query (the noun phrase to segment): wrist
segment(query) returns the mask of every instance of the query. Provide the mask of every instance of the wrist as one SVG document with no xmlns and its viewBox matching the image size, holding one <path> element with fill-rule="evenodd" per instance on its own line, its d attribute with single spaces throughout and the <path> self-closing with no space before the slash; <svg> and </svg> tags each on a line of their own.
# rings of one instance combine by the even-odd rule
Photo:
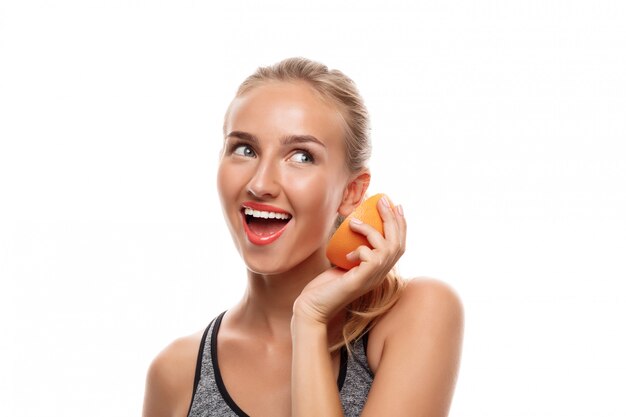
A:
<svg viewBox="0 0 626 417">
<path fill-rule="evenodd" d="M 315 307 L 303 300 L 298 299 L 293 303 L 292 314 L 292 323 L 296 322 L 302 326 L 320 327 L 318 326 L 327 327 L 328 321 L 326 317 Z"/>
<path fill-rule="evenodd" d="M 310 315 L 299 313 L 294 311 L 291 322 L 292 337 L 295 341 L 296 338 L 300 339 L 305 337 L 308 338 L 314 338 L 319 340 L 327 338 L 327 334 L 328 328 L 327 324 L 314 318 L 310 317 Z"/>
<path fill-rule="evenodd" d="M 329 325 L 323 321 L 306 314 L 303 314 L 294 312 L 292 316 L 291 323 L 292 327 L 297 326 L 300 328 L 307 328 L 320 330 L 326 331 Z"/>
</svg>

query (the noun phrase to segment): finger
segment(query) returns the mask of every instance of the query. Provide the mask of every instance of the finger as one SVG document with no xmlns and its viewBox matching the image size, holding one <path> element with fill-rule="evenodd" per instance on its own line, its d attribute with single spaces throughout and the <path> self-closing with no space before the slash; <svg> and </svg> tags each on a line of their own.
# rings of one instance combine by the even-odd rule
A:
<svg viewBox="0 0 626 417">
<path fill-rule="evenodd" d="M 385 276 L 375 272 L 383 265 L 383 260 L 367 246 L 362 245 L 348 254 L 347 257 L 352 262 L 360 261 L 359 265 L 349 270 L 342 278 L 351 291 L 360 295 L 366 292 L 379 283 L 379 276 Z"/>
<path fill-rule="evenodd" d="M 366 246 L 362 245 L 346 255 L 347 260 L 351 262 L 356 262 L 358 261 L 363 262 L 372 259 L 372 249 Z"/>
<path fill-rule="evenodd" d="M 389 200 L 384 197 L 379 200 L 381 217 L 383 222 L 385 237 L 388 243 L 388 255 L 397 258 L 404 252 L 405 232 L 403 229 L 403 221 L 400 214 L 401 206 L 398 205 L 394 207 L 387 205 L 388 201 Z"/>
<path fill-rule="evenodd" d="M 395 212 L 397 220 L 400 240 L 402 253 L 404 252 L 406 246 L 407 224 L 406 219 L 404 215 L 403 209 L 401 205 L 395 206 Z"/>
<path fill-rule="evenodd" d="M 377 202 L 377 206 L 380 215 L 383 222 L 383 227 L 385 239 L 391 242 L 398 242 L 399 234 L 397 217 L 395 208 L 392 208 L 386 196 L 384 196 Z"/>
<path fill-rule="evenodd" d="M 358 219 L 354 218 L 349 222 L 350 229 L 366 237 L 368 241 L 373 248 L 381 248 L 386 245 L 385 238 L 377 229 L 368 224 L 363 222 Z"/>
<path fill-rule="evenodd" d="M 349 254 L 350 259 L 354 261 L 361 261 L 358 265 L 346 272 L 342 279 L 346 282 L 347 287 L 350 292 L 362 294 L 381 284 L 387 274 L 395 262 L 395 259 L 391 259 L 382 255 L 365 246 L 361 246 Z"/>
</svg>

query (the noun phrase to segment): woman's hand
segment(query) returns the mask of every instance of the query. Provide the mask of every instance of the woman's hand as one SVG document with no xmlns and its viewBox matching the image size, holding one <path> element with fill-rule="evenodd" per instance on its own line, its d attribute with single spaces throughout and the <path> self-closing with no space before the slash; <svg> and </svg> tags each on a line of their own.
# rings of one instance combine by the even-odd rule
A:
<svg viewBox="0 0 626 417">
<path fill-rule="evenodd" d="M 336 315 L 339 310 L 355 299 L 373 289 L 382 283 L 387 273 L 391 270 L 405 250 L 406 234 L 406 223 L 401 206 L 391 207 L 387 199 L 383 197 L 377 202 L 377 208 L 383 221 L 384 236 L 371 226 L 353 218 L 350 223 L 351 230 L 364 235 L 372 247 L 361 246 L 346 256 L 352 261 L 362 261 L 359 265 L 347 271 L 337 268 L 332 268 L 319 275 L 306 286 L 294 303 L 294 318 L 325 325 Z"/>
</svg>

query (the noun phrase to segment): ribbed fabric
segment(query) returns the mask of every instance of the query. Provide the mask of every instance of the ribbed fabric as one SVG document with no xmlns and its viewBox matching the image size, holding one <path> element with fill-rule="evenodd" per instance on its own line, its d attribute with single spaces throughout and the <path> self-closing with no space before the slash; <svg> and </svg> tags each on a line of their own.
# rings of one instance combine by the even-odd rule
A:
<svg viewBox="0 0 626 417">
<path fill-rule="evenodd" d="M 225 312 L 223 312 L 211 322 L 205 331 L 201 342 L 197 362 L 193 396 L 188 415 L 190 417 L 251 417 L 234 402 L 224 386 L 216 359 L 217 333 Z M 352 356 L 347 354 L 345 347 L 341 350 L 340 370 L 337 382 L 345 417 L 359 417 L 364 406 L 373 380 L 373 374 L 368 365 L 366 356 L 367 334 L 352 344 Z"/>
</svg>

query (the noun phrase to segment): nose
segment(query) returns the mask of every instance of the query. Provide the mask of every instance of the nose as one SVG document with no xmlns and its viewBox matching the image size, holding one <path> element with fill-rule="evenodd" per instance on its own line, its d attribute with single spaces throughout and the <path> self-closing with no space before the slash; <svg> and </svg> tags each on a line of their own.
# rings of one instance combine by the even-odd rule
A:
<svg viewBox="0 0 626 417">
<path fill-rule="evenodd" d="M 259 199 L 276 198 L 280 192 L 279 173 L 278 168 L 268 160 L 264 161 L 260 161 L 254 174 L 247 185 L 247 190 L 249 194 Z"/>
</svg>

